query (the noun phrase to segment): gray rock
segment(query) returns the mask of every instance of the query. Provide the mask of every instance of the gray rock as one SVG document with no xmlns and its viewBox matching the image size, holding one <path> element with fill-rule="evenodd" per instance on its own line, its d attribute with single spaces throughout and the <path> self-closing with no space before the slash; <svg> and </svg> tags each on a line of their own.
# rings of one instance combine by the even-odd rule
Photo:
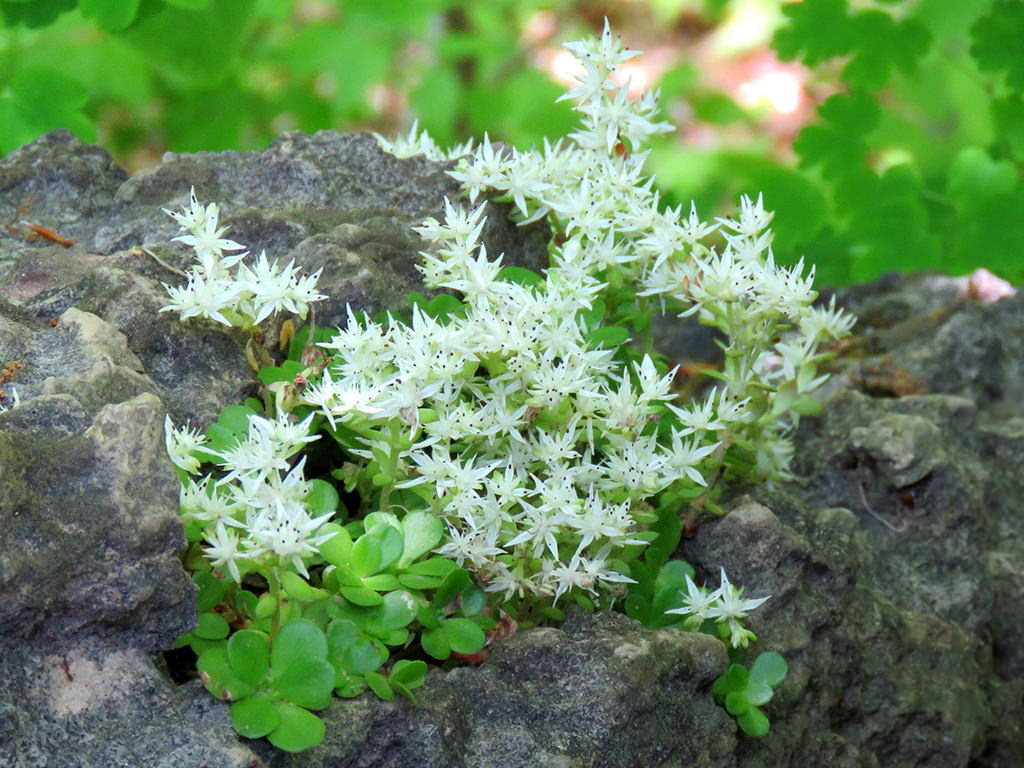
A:
<svg viewBox="0 0 1024 768">
<path fill-rule="evenodd" d="M 1020 296 L 986 307 L 934 287 L 926 275 L 892 276 L 838 294 L 861 319 L 833 367 L 824 413 L 803 420 L 796 436 L 798 481 L 770 490 L 737 482 L 725 486 L 725 517 L 707 523 L 677 551 L 713 586 L 721 568 L 751 596 L 772 595 L 748 620 L 760 639 L 748 656 L 776 650 L 789 661 L 790 674 L 766 709 L 773 729 L 765 739 L 748 739 L 712 700 L 710 686 L 728 665 L 724 645 L 706 635 L 643 628 L 620 614 L 574 615 L 562 626 L 526 630 L 495 644 L 483 666 L 432 670 L 418 696 L 422 707 L 368 697 L 335 701 L 323 714 L 328 727 L 323 745 L 296 756 L 233 735 L 226 704 L 215 700 L 196 682 L 174 685 L 161 654 L 196 623 L 194 588 L 177 560 L 185 541 L 177 515 L 177 476 L 163 453 L 162 417 L 204 426 L 225 406 L 256 392 L 244 334 L 159 313 L 175 275 L 132 246 L 141 245 L 180 268 L 190 256 L 161 208 L 178 206 L 194 184 L 201 200 L 219 202 L 232 237 L 269 256 L 324 270 L 320 285 L 332 299 L 316 311 L 319 325 L 342 323 L 345 305 L 371 312 L 404 309 L 408 290 L 423 290 L 413 265 L 420 246 L 409 226 L 441 213 L 443 197 L 458 191 L 435 163 L 389 158 L 367 136 L 285 134 L 263 152 L 169 155 L 159 167 L 128 178 L 103 151 L 56 131 L 0 160 L 0 205 L 14 211 L 31 195 L 24 218 L 79 240 L 73 248 L 5 232 L 0 265 L 0 361 L 23 364 L 12 383 L 22 402 L 0 418 L 0 767 L 415 766 L 498 768 L 521 766 L 837 766 L 1001 768 L 1024 763 L 1020 713 L 1024 696 L 1024 525 L 1018 507 L 1024 495 L 1024 301 Z M 490 251 L 523 266 L 542 267 L 547 234 L 543 227 L 516 229 L 496 206 L 484 235 Z M 687 330 L 674 348 L 702 349 L 706 338 Z M 279 355 L 274 328 L 261 340 L 268 354 Z"/>
</svg>

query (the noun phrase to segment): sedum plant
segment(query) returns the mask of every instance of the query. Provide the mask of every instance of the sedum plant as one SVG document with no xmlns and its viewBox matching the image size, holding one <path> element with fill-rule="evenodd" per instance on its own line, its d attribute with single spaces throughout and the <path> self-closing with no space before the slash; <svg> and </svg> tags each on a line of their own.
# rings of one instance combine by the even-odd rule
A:
<svg viewBox="0 0 1024 768">
<path fill-rule="evenodd" d="M 768 598 L 745 599 L 722 570 L 717 590 L 696 586 L 690 565 L 669 559 L 681 535 L 680 508 L 709 508 L 725 472 L 771 480 L 789 477 L 790 434 L 800 414 L 813 412 L 820 342 L 846 335 L 853 320 L 840 311 L 813 307 L 812 278 L 774 265 L 764 202 L 743 198 L 738 218 L 703 222 L 694 210 L 665 209 L 643 171 L 643 141 L 667 127 L 655 121 L 657 93 L 630 100 L 627 85 L 613 82 L 617 66 L 630 57 L 607 28 L 600 39 L 568 44 L 585 69 L 567 95 L 583 118 L 579 131 L 540 150 L 521 151 L 484 141 L 449 150 L 470 205 L 445 200 L 443 220 L 429 219 L 416 229 L 428 245 L 419 268 L 428 287 L 445 290 L 429 302 L 414 294 L 408 322 L 389 312 L 375 319 L 349 312 L 345 329 L 299 329 L 284 363 L 260 370 L 265 400 L 229 407 L 204 434 L 167 423 L 168 451 L 183 475 L 182 508 L 203 611 L 197 629 L 184 639 L 199 655 L 199 668 L 210 691 L 232 700 L 236 730 L 295 751 L 319 742 L 323 724 L 310 712 L 326 706 L 331 691 L 347 697 L 368 688 L 386 699 L 423 682 L 422 656 L 474 658 L 491 635 L 564 615 L 558 604 L 610 607 L 617 604 L 646 625 L 712 631 L 736 650 L 756 639 L 743 620 Z M 255 271 L 222 254 L 243 247 L 222 237 L 216 205 L 201 206 L 193 195 L 188 210 L 174 215 L 202 264 L 184 289 L 170 289 L 173 310 L 249 328 L 280 309 L 303 314 L 315 294 L 315 276 L 299 278 L 294 264 L 280 271 L 262 255 Z M 652 350 L 649 317 L 657 304 L 698 318 L 726 334 L 720 385 L 699 402 L 675 403 L 674 374 Z M 488 198 L 510 201 L 521 224 L 547 219 L 555 233 L 550 248 L 551 266 L 542 274 L 506 266 L 480 242 Z M 415 128 L 408 137 L 381 145 L 400 156 L 441 151 Z M 305 450 L 317 440 L 329 465 L 325 475 L 307 480 Z M 239 263 L 234 280 L 224 270 Z"/>
</svg>

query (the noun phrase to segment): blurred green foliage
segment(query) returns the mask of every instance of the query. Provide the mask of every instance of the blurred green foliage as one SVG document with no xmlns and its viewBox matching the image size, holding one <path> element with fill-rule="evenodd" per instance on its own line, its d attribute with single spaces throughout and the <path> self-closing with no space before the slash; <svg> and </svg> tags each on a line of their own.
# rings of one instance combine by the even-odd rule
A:
<svg viewBox="0 0 1024 768">
<path fill-rule="evenodd" d="M 8 152 L 55 127 L 67 127 L 84 140 L 99 142 L 130 169 L 154 164 L 162 152 L 261 148 L 282 130 L 369 129 L 393 134 L 417 117 L 442 146 L 484 133 L 524 147 L 570 131 L 576 120 L 565 103 L 552 104 L 562 90 L 532 59 L 539 47 L 523 31 L 541 15 L 548 24 L 546 47 L 599 29 L 605 15 L 633 47 L 668 46 L 677 56 L 658 77 L 665 111 L 683 130 L 654 146 L 649 163 L 668 205 L 695 200 L 705 218 L 732 208 L 739 194 L 764 192 L 767 206 L 776 210 L 776 257 L 785 264 L 803 256 L 818 266 L 818 282 L 840 284 L 869 280 L 889 269 L 933 268 L 959 275 L 981 265 L 1017 284 L 1024 280 L 1024 58 L 1017 52 L 1024 37 L 1024 4 L 1019 0 L 812 0 L 782 4 L 779 0 L 490 0 L 486 3 L 443 0 L 0 0 L 0 152 Z M 759 13 L 766 30 L 734 55 L 739 62 L 773 47 L 778 57 L 809 67 L 804 90 L 818 104 L 794 138 L 776 130 L 763 106 L 744 107 L 701 58 L 691 55 L 742 15 Z M 696 131 L 712 141 L 690 141 Z"/>
</svg>

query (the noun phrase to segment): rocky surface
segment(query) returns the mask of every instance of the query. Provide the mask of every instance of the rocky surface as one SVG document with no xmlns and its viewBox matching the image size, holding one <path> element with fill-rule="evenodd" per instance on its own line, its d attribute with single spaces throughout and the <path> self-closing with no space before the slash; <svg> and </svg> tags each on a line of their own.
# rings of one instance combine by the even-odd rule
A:
<svg viewBox="0 0 1024 768">
<path fill-rule="evenodd" d="M 243 335 L 161 313 L 167 284 L 179 280 L 136 245 L 180 268 L 190 255 L 171 242 L 176 227 L 160 209 L 183 204 L 193 184 L 201 201 L 218 201 L 233 238 L 274 257 L 325 270 L 320 286 L 332 299 L 318 310 L 318 324 L 341 323 L 345 304 L 372 312 L 405 307 L 405 294 L 419 286 L 413 264 L 419 245 L 410 228 L 458 192 L 439 165 L 385 156 L 367 136 L 285 134 L 264 152 L 168 155 L 157 168 L 128 177 L 101 151 L 56 131 L 0 160 L 0 215 L 15 222 L 0 234 L 0 364 L 20 362 L 0 404 L 22 401 L 0 419 L 0 768 L 294 766 L 612 767 L 627 766 L 877 766 L 1002 768 L 1024 763 L 1024 514 L 1024 299 L 1020 294 L 985 306 L 932 275 L 892 276 L 839 292 L 838 300 L 861 317 L 834 364 L 823 414 L 803 420 L 797 436 L 797 481 L 771 490 L 738 484 L 726 489 L 726 517 L 706 525 L 678 551 L 713 585 L 721 566 L 753 595 L 773 595 L 749 622 L 760 639 L 753 652 L 780 651 L 791 673 L 767 708 L 773 730 L 765 739 L 748 739 L 712 700 L 709 687 L 728 665 L 724 646 L 711 637 L 672 630 L 648 631 L 620 614 L 574 615 L 561 627 L 527 630 L 497 644 L 482 667 L 431 671 L 417 707 L 367 696 L 330 705 L 324 744 L 296 757 L 233 735 L 226 707 L 195 682 L 175 686 L 160 654 L 196 622 L 193 586 L 177 561 L 184 539 L 177 516 L 177 477 L 163 453 L 162 417 L 203 426 L 254 389 Z M 543 228 L 519 230 L 492 214 L 485 237 L 490 253 L 505 252 L 507 262 L 539 267 L 545 253 Z M 78 240 L 71 248 L 47 239 L 28 240 L 25 221 Z M 276 354 L 273 331 L 264 342 Z"/>
</svg>

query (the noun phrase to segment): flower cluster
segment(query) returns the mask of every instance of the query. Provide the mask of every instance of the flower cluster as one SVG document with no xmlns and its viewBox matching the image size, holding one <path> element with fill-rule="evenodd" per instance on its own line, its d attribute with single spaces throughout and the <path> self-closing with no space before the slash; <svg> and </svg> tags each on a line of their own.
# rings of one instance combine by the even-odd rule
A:
<svg viewBox="0 0 1024 768">
<path fill-rule="evenodd" d="M 241 261 L 247 254 L 242 245 L 223 236 L 227 229 L 219 227 L 219 207 L 214 203 L 204 206 L 198 202 L 193 188 L 190 192 L 190 203 L 188 208 L 178 212 L 164 209 L 179 225 L 184 234 L 173 239 L 192 247 L 199 263 L 190 270 L 185 287 L 164 286 L 171 297 L 171 303 L 159 311 L 179 311 L 182 321 L 192 317 L 205 317 L 226 325 L 250 328 L 283 309 L 305 318 L 310 303 L 325 298 L 314 289 L 320 272 L 300 277 L 299 270 L 292 262 L 280 269 L 277 262 L 269 263 L 263 251 L 252 267 Z M 237 266 L 234 275 L 229 271 Z M 225 254 L 233 251 L 243 251 L 239 253 Z"/>
<path fill-rule="evenodd" d="M 684 604 L 681 608 L 669 609 L 666 613 L 683 615 L 687 617 L 683 628 L 697 631 L 706 620 L 712 620 L 725 628 L 723 633 L 733 648 L 747 647 L 750 641 L 756 641 L 756 636 L 741 624 L 747 612 L 756 608 L 766 601 L 768 597 L 746 599 L 742 597 L 743 589 L 730 584 L 723 567 L 721 571 L 721 584 L 717 590 L 712 591 L 704 587 L 698 587 L 689 576 L 685 577 L 687 589 L 684 595 Z"/>
<path fill-rule="evenodd" d="M 188 428 L 174 428 L 169 416 L 165 419 L 165 436 L 167 451 L 175 465 L 189 475 L 198 475 L 200 466 L 196 453 L 221 466 L 226 473 L 219 480 L 205 474 L 197 483 L 191 476 L 185 480 L 180 493 L 181 513 L 190 530 L 206 541 L 206 554 L 214 568 L 226 568 L 236 582 L 241 582 L 242 570 L 262 564 L 289 567 L 308 577 L 306 562 L 318 553 L 318 547 L 335 534 L 322 529 L 333 516 L 333 510 L 319 516 L 310 516 L 309 500 L 314 485 L 304 479 L 305 456 L 292 466 L 291 458 L 318 436 L 309 434 L 312 416 L 300 422 L 291 422 L 283 412 L 275 421 L 250 414 L 245 439 L 229 441 L 220 451 L 210 445 L 204 436 Z"/>
<path fill-rule="evenodd" d="M 606 28 L 602 38 L 568 45 L 585 69 L 568 94 L 583 122 L 568 140 L 525 152 L 484 141 L 442 152 L 425 132 L 381 145 L 398 154 L 457 159 L 451 175 L 462 184 L 471 206 L 445 200 L 443 221 L 429 218 L 416 230 L 429 245 L 419 266 L 428 287 L 457 291 L 464 298 L 413 306 L 410 323 L 349 315 L 346 327 L 319 343 L 323 355 L 293 378 L 275 380 L 277 420 L 250 415 L 247 434 L 214 450 L 193 433 L 168 427 L 168 450 L 185 472 L 196 473 L 199 454 L 213 457 L 227 475 L 186 484 L 181 501 L 187 518 L 201 523 L 209 557 L 238 577 L 240 564 L 271 559 L 306 575 L 328 517 L 309 513 L 310 488 L 291 460 L 319 425 L 343 448 L 348 462 L 332 473 L 376 515 L 431 514 L 444 521 L 448 536 L 433 550 L 474 573 L 482 586 L 502 600 L 616 592 L 630 579 L 630 564 L 657 535 L 646 528 L 681 500 L 708 495 L 711 477 L 741 463 L 733 454 L 753 454 L 748 472 L 768 480 L 787 477 L 792 446 L 787 437 L 800 413 L 812 412 L 819 342 L 847 334 L 853 320 L 834 308 L 814 309 L 810 276 L 774 265 L 764 202 L 743 198 L 738 218 L 703 222 L 695 210 L 665 209 L 644 170 L 643 142 L 670 127 L 655 121 L 657 92 L 635 100 L 611 76 L 630 56 Z M 240 314 L 252 325 L 280 308 L 304 314 L 317 276 L 295 280 L 292 264 L 279 273 L 262 256 L 255 272 L 241 264 L 233 281 L 225 271 L 242 257 L 223 254 L 243 247 L 222 237 L 215 206 L 202 207 L 193 196 L 190 210 L 174 215 L 201 260 L 186 289 L 172 289 L 172 309 L 229 323 Z M 721 386 L 697 403 L 674 404 L 673 371 L 623 346 L 628 331 L 605 326 L 613 289 L 637 302 L 674 302 L 679 312 L 721 329 L 728 338 Z M 511 202 L 522 224 L 546 218 L 557 232 L 545 274 L 506 269 L 480 240 L 487 204 L 484 194 Z M 680 612 L 694 627 L 713 619 L 734 647 L 754 639 L 741 621 L 767 598 L 745 601 L 723 573 L 721 587 L 712 593 L 687 581 Z M 713 236 L 724 236 L 724 249 L 707 244 Z"/>
</svg>

